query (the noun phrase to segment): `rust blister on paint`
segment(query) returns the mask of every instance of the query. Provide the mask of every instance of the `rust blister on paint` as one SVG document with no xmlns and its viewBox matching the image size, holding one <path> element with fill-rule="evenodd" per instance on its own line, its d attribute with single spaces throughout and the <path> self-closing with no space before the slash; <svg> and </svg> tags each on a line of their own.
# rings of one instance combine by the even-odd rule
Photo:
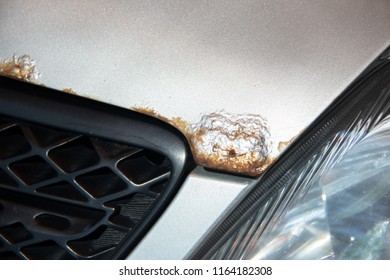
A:
<svg viewBox="0 0 390 280">
<path fill-rule="evenodd" d="M 237 173 L 254 176 L 263 173 L 268 166 L 272 163 L 271 155 L 272 149 L 272 143 L 270 140 L 270 131 L 266 120 L 258 114 L 234 114 L 223 111 L 203 115 L 199 122 L 191 125 L 189 141 L 193 150 L 194 156 L 198 163 L 204 166 Z"/>
<path fill-rule="evenodd" d="M 65 88 L 61 90 L 64 92 L 70 94 L 77 95 L 77 93 L 71 88 Z"/>
<path fill-rule="evenodd" d="M 271 140 L 270 128 L 265 118 L 257 114 L 234 114 L 224 111 L 219 111 L 205 114 L 200 118 L 199 122 L 191 124 L 179 117 L 168 118 L 159 114 L 158 112 L 151 108 L 145 107 L 131 107 L 130 109 L 159 119 L 175 127 L 183 133 L 189 142 L 195 160 L 198 164 L 209 168 L 246 175 L 255 176 L 262 174 L 275 159 L 275 150 L 281 150 L 291 143 L 291 141 L 284 142 L 280 142 L 278 148 L 274 148 L 274 144 Z M 34 83 L 37 83 L 40 74 L 34 60 L 27 55 L 20 56 L 14 55 L 12 59 L 0 61 L 0 75 L 6 76 Z M 76 94 L 76 92 L 70 88 L 66 88 L 62 90 L 69 94 Z"/>
<path fill-rule="evenodd" d="M 181 132 L 188 138 L 188 131 L 189 123 L 185 121 L 181 118 L 180 117 L 176 117 L 168 118 L 161 115 L 156 111 L 152 108 L 148 107 L 142 107 L 134 106 L 136 107 L 131 107 L 130 110 L 132 110 L 161 120 L 173 126 L 179 130 Z"/>
<path fill-rule="evenodd" d="M 160 115 L 154 110 L 150 108 L 138 107 L 131 107 L 132 110 L 160 119 L 178 128 L 186 137 L 190 145 L 195 160 L 198 164 L 209 168 L 247 175 L 254 176 L 262 174 L 275 158 L 271 157 L 273 147 L 272 143 L 270 140 L 270 131 L 266 120 L 261 116 L 254 114 L 233 114 L 223 111 L 215 112 L 203 115 L 199 122 L 191 124 L 178 117 L 175 117 L 170 119 Z"/>
<path fill-rule="evenodd" d="M 0 75 L 9 77 L 33 83 L 37 83 L 38 77 L 39 79 L 40 74 L 39 70 L 35 63 L 35 60 L 31 59 L 30 55 L 25 55 L 19 56 L 15 54 L 11 59 L 0 60 Z"/>
</svg>

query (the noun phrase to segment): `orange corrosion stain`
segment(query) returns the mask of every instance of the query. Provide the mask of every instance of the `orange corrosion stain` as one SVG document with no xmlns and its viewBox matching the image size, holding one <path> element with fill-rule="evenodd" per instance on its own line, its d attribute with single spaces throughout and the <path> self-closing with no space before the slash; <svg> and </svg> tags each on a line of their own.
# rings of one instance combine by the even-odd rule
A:
<svg viewBox="0 0 390 280">
<path fill-rule="evenodd" d="M 64 88 L 62 91 L 69 94 L 77 95 L 77 93 L 73 90 L 70 88 Z"/>
<path fill-rule="evenodd" d="M 37 79 L 39 78 L 40 74 L 38 69 L 35 64 L 35 61 L 26 55 L 21 56 L 15 55 L 11 59 L 7 59 L 2 61 L 0 59 L 0 75 L 10 77 L 16 79 L 22 80 L 33 83 L 37 83 Z"/>
<path fill-rule="evenodd" d="M 261 175 L 276 158 L 266 156 L 260 157 L 258 150 L 254 150 L 244 153 L 240 152 L 234 147 L 222 147 L 221 143 L 212 143 L 212 152 L 206 151 L 200 147 L 205 144 L 205 136 L 208 132 L 207 130 L 202 128 L 194 130 L 190 124 L 179 117 L 168 118 L 161 115 L 153 109 L 148 107 L 132 107 L 130 109 L 159 119 L 177 128 L 185 136 L 189 143 L 195 160 L 200 165 L 212 169 L 213 169 L 251 176 Z M 240 139 L 259 137 L 251 131 L 238 130 L 228 135 L 227 131 L 220 131 L 221 134 L 227 133 L 225 136 Z M 223 154 L 221 157 L 221 151 Z"/>
</svg>

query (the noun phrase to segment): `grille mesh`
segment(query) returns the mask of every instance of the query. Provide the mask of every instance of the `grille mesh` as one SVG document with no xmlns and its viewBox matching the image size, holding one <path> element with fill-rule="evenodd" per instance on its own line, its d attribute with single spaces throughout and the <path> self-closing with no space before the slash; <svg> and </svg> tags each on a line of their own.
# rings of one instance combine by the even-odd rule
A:
<svg viewBox="0 0 390 280">
<path fill-rule="evenodd" d="M 106 258 L 137 225 L 153 206 L 165 189 L 171 175 L 171 164 L 167 157 L 150 150 L 79 134 L 72 133 L 0 116 L 0 259 L 77 259 Z"/>
</svg>

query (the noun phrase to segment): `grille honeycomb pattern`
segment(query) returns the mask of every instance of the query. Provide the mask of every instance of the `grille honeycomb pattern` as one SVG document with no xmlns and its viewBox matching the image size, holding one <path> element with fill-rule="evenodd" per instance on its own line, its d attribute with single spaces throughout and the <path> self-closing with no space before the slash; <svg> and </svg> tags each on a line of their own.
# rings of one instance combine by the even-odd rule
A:
<svg viewBox="0 0 390 280">
<path fill-rule="evenodd" d="M 171 170 L 171 163 L 165 156 L 149 150 L 79 134 L 72 133 L 17 120 L 0 115 L 0 259 L 102 259 L 107 257 L 134 229 L 150 210 L 163 192 L 170 178 Z"/>
</svg>

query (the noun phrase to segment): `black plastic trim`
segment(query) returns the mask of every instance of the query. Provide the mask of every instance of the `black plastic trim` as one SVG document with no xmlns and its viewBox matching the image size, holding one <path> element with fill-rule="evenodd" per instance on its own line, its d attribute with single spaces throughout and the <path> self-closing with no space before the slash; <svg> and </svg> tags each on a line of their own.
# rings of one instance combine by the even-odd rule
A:
<svg viewBox="0 0 390 280">
<path fill-rule="evenodd" d="M 79 134 L 131 145 L 161 153 L 169 159 L 171 171 L 165 191 L 159 196 L 154 205 L 145 218 L 134 228 L 129 236 L 124 239 L 115 251 L 110 254 L 109 259 L 124 259 L 150 228 L 174 196 L 185 177 L 195 165 L 186 140 L 180 132 L 171 126 L 157 119 L 135 112 L 89 99 L 65 93 L 44 87 L 0 76 L 0 114 L 24 121 Z"/>
</svg>

